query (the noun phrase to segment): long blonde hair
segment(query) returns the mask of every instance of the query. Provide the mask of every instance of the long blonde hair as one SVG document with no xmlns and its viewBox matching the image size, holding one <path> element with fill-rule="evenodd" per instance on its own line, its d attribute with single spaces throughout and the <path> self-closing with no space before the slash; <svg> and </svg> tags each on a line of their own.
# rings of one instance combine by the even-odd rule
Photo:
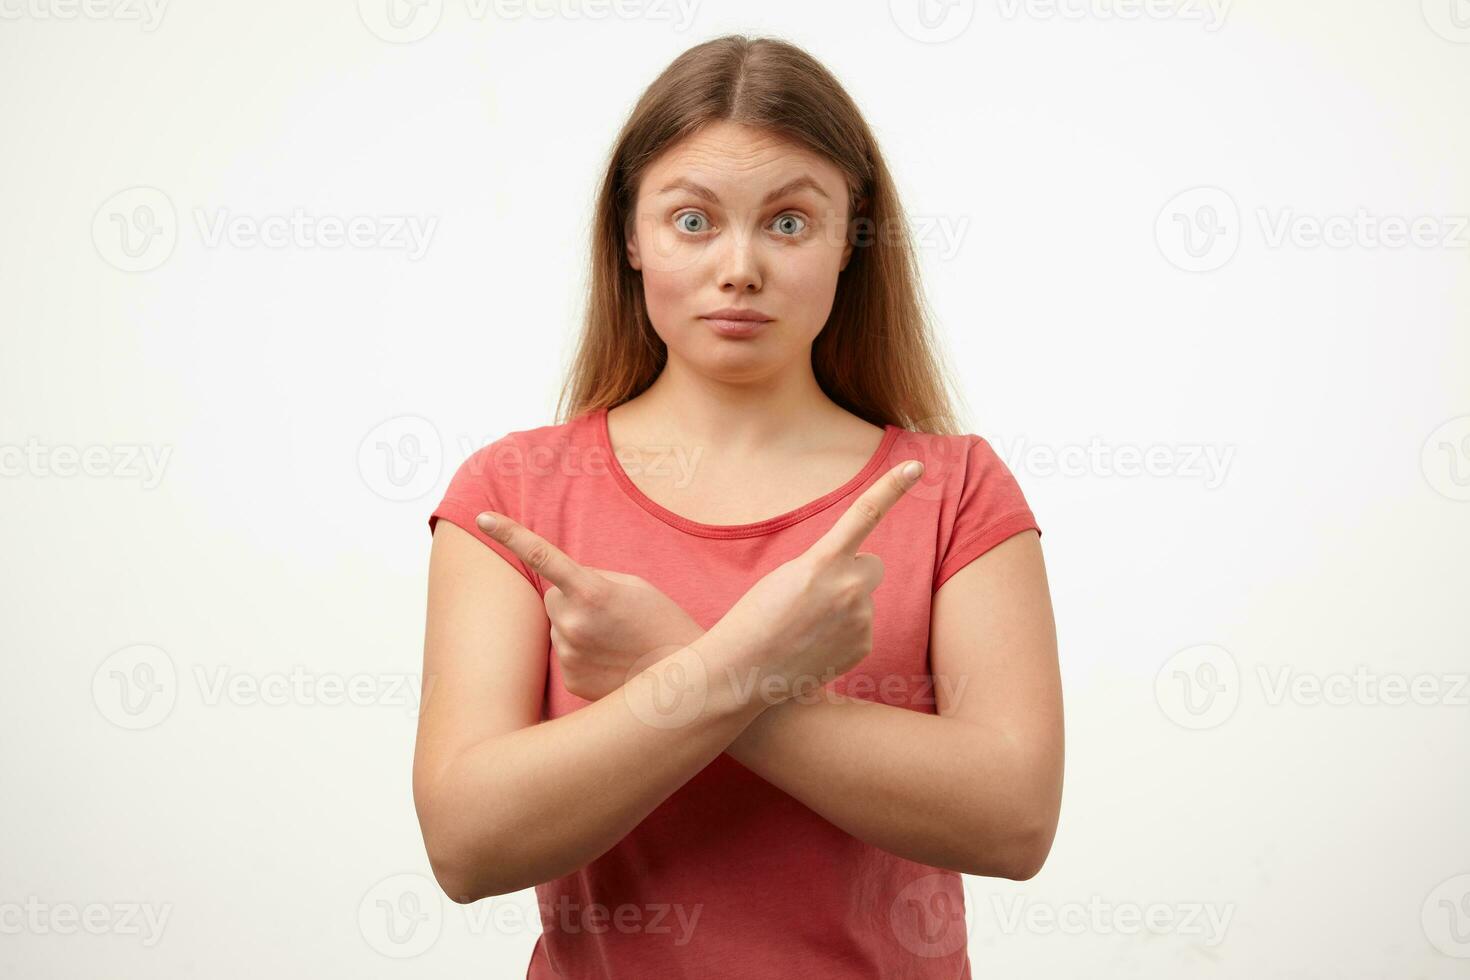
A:
<svg viewBox="0 0 1470 980">
<path fill-rule="evenodd" d="M 641 177 L 653 160 L 667 147 L 714 121 L 730 121 L 774 132 L 829 159 L 845 175 L 849 191 L 849 239 L 855 248 L 839 279 L 830 317 L 811 346 L 814 378 L 830 399 L 866 421 L 949 435 L 962 432 L 952 408 L 945 367 L 919 291 L 915 257 L 893 181 L 870 130 L 854 102 L 831 73 L 801 48 L 779 39 L 727 35 L 691 47 L 674 60 L 644 92 L 615 140 L 596 202 L 586 314 L 576 352 L 556 407 L 558 423 L 599 407 L 613 407 L 640 394 L 652 383 L 667 362 L 667 348 L 649 321 L 640 274 L 628 263 L 625 246 Z"/>
</svg>

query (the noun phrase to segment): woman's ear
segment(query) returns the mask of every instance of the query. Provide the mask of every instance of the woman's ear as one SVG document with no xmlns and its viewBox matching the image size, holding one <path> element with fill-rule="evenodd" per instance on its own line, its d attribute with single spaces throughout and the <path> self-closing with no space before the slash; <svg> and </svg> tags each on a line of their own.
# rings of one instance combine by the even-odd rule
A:
<svg viewBox="0 0 1470 980">
<path fill-rule="evenodd" d="M 848 223 L 848 231 L 846 243 L 839 267 L 839 272 L 844 271 L 850 261 L 853 249 L 854 226 L 861 217 L 863 209 L 867 203 L 867 198 L 861 198 L 854 204 L 852 215 Z"/>
<path fill-rule="evenodd" d="M 627 214 L 623 224 L 623 229 L 625 244 L 625 253 L 630 266 L 635 270 L 641 271 L 641 259 L 637 238 L 636 211 Z"/>
<path fill-rule="evenodd" d="M 625 249 L 629 264 L 635 270 L 641 271 L 641 263 L 635 230 L 631 226 L 625 236 L 626 241 Z"/>
</svg>

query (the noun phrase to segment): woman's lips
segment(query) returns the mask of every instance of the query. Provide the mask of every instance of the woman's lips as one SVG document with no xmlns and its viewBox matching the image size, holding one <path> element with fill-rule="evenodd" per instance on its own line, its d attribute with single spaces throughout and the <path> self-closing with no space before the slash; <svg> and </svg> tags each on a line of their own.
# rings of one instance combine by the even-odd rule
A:
<svg viewBox="0 0 1470 980">
<path fill-rule="evenodd" d="M 718 334 L 725 337 L 740 338 L 754 336 L 766 328 L 771 321 L 740 320 L 713 318 L 700 318 L 706 323 Z"/>
</svg>

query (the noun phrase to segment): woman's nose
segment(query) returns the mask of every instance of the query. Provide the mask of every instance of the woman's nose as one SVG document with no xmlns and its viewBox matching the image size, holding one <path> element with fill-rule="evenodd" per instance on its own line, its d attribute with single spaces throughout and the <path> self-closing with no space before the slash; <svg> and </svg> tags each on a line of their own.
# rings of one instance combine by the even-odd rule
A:
<svg viewBox="0 0 1470 980">
<path fill-rule="evenodd" d="M 730 238 L 720 260 L 721 285 L 739 289 L 758 288 L 761 283 L 761 257 L 759 253 L 759 241 L 749 232 L 735 232 Z"/>
</svg>

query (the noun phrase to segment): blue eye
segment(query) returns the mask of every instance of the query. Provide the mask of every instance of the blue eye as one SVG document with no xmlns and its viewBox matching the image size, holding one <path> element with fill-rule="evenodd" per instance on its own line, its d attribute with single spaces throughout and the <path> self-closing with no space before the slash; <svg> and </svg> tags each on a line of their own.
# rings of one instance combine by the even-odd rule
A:
<svg viewBox="0 0 1470 980">
<path fill-rule="evenodd" d="M 686 225 L 681 224 L 685 219 L 692 218 L 703 221 L 704 217 L 696 212 L 687 212 L 676 217 L 675 222 L 685 231 L 696 233 L 705 229 L 697 228 L 691 228 Z"/>
<path fill-rule="evenodd" d="M 793 231 L 787 232 L 787 234 L 794 235 L 798 234 L 805 228 L 806 224 L 805 220 L 799 215 L 793 213 L 789 213 L 776 218 L 777 223 L 784 221 L 794 220 L 800 223 L 801 227 Z"/>
</svg>

